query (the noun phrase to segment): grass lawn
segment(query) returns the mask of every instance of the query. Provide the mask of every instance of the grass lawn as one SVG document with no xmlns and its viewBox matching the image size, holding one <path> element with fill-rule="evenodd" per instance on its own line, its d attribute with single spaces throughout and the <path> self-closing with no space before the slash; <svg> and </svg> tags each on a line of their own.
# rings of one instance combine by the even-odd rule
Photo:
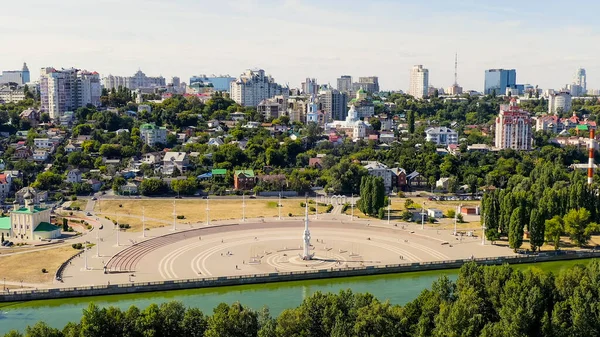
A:
<svg viewBox="0 0 600 337">
<path fill-rule="evenodd" d="M 79 209 L 84 210 L 87 204 L 87 201 L 85 200 L 75 200 L 77 201 L 72 201 L 70 205 L 71 208 L 74 209 L 78 207 Z"/>
<path fill-rule="evenodd" d="M 70 246 L 64 246 L 45 250 L 7 256 L 0 255 L 0 275 L 8 281 L 17 282 L 22 281 L 28 283 L 48 283 L 52 282 L 55 273 L 59 266 L 70 257 L 78 252 Z M 43 268 L 47 269 L 47 273 L 41 273 Z"/>
<path fill-rule="evenodd" d="M 143 208 L 147 219 L 154 219 L 146 221 L 146 228 L 170 226 L 173 220 L 173 200 L 138 199 L 136 200 L 104 200 L 96 203 L 95 211 L 110 219 L 116 219 L 115 213 L 119 213 L 119 222 L 129 224 L 134 231 L 141 231 L 142 225 L 141 217 Z M 210 220 L 220 220 L 241 219 L 243 211 L 242 200 L 234 199 L 209 199 Z M 198 199 L 181 199 L 176 201 L 176 214 L 185 216 L 185 219 L 177 219 L 177 223 L 201 223 L 206 222 L 206 200 Z M 277 200 L 245 199 L 245 218 L 278 217 Z M 300 216 L 304 214 L 304 208 L 299 205 L 303 200 L 295 199 L 282 199 L 281 216 L 286 218 L 290 212 L 294 216 Z M 320 211 L 324 213 L 326 206 L 320 206 Z"/>
</svg>

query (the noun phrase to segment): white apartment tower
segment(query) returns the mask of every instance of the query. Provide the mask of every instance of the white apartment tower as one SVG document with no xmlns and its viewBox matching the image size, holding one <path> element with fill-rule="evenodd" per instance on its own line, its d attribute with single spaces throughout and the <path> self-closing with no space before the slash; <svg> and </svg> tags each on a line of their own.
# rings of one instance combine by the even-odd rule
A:
<svg viewBox="0 0 600 337">
<path fill-rule="evenodd" d="M 495 126 L 495 147 L 499 149 L 531 150 L 532 146 L 532 121 L 529 112 L 523 110 L 518 107 L 514 97 L 509 105 L 501 105 L 499 115 L 496 119 Z"/>
<path fill-rule="evenodd" d="M 286 99 L 289 95 L 289 89 L 278 84 L 274 80 L 271 76 L 265 75 L 265 71 L 261 69 L 257 70 L 248 70 L 230 84 L 230 94 L 232 99 L 237 103 L 244 106 L 256 106 L 265 99 L 271 98 L 277 95 L 283 95 Z"/>
<path fill-rule="evenodd" d="M 58 70 L 51 67 L 41 69 L 40 80 L 40 95 L 42 111 L 47 112 L 52 120 L 57 120 L 66 112 L 91 104 L 96 106 L 100 105 L 101 88 L 99 74 L 95 72 L 82 71 L 74 68 Z"/>
<path fill-rule="evenodd" d="M 410 85 L 408 94 L 416 98 L 423 98 L 428 95 L 429 79 L 429 74 L 428 69 L 424 69 L 422 65 L 416 65 L 411 69 L 410 78 Z"/>
</svg>

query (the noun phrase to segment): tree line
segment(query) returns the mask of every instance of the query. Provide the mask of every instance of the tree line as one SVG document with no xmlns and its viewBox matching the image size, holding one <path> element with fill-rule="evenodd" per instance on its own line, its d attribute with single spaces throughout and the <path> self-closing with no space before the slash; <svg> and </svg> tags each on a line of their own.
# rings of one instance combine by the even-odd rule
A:
<svg viewBox="0 0 600 337">
<path fill-rule="evenodd" d="M 153 304 L 143 310 L 133 306 L 124 311 L 116 307 L 101 308 L 92 303 L 85 309 L 79 322 L 70 322 L 62 329 L 52 328 L 42 321 L 26 328 L 24 334 L 12 330 L 4 337 L 81 337 L 127 336 L 284 337 L 302 336 L 310 337 L 375 336 L 406 337 L 410 336 L 537 337 L 600 336 L 600 264 L 599 260 L 592 260 L 586 265 L 579 264 L 555 274 L 532 267 L 524 271 L 506 265 L 484 267 L 473 262 L 463 265 L 455 282 L 442 276 L 410 302 L 403 306 L 382 302 L 370 294 L 357 294 L 345 289 L 337 294 L 318 292 L 304 299 L 298 307 L 287 309 L 276 317 L 272 316 L 267 308 L 255 311 L 239 303 L 217 305 L 210 316 L 195 308 L 186 308 L 179 302 Z"/>
<path fill-rule="evenodd" d="M 509 246 L 515 250 L 521 247 L 526 228 L 531 248 L 534 252 L 546 242 L 550 243 L 558 250 L 561 235 L 567 235 L 573 244 L 580 247 L 586 246 L 592 235 L 599 230 L 597 223 L 600 222 L 600 198 L 598 198 L 598 184 L 588 185 L 583 174 L 578 172 L 567 173 L 564 167 L 559 164 L 547 162 L 535 166 L 530 172 L 529 176 L 515 175 L 510 178 L 505 189 L 498 189 L 492 188 L 485 193 L 482 200 L 482 220 L 486 227 L 485 234 L 489 241 L 496 241 L 503 237 L 508 238 Z"/>
</svg>

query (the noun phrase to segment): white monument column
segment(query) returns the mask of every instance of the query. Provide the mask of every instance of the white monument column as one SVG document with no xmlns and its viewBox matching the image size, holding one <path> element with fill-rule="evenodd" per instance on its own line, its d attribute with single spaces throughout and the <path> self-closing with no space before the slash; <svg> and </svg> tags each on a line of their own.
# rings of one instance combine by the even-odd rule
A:
<svg viewBox="0 0 600 337">
<path fill-rule="evenodd" d="M 310 260 L 312 257 L 310 253 L 310 238 L 311 238 L 309 229 L 308 224 L 309 226 L 308 211 L 308 199 L 305 205 L 305 217 L 304 221 L 305 225 L 303 236 L 303 257 L 302 255 L 303 260 Z"/>
</svg>

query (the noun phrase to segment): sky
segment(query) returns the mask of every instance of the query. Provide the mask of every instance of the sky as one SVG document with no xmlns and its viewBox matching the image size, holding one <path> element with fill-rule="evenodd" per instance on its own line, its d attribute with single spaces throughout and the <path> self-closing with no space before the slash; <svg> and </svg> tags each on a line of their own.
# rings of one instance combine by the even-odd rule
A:
<svg viewBox="0 0 600 337">
<path fill-rule="evenodd" d="M 454 82 L 454 55 L 458 52 L 458 83 L 466 89 L 483 90 L 484 70 L 492 68 L 513 68 L 517 70 L 517 82 L 558 89 L 571 81 L 578 67 L 586 68 L 588 88 L 600 88 L 600 21 L 596 19 L 600 1 L 576 0 L 568 2 L 552 0 L 502 1 L 470 0 L 441 1 L 369 0 L 124 0 L 29 0 L 3 2 L 0 15 L 0 70 L 17 70 L 27 61 L 33 79 L 37 79 L 41 67 L 76 68 L 98 71 L 101 75 L 132 76 L 139 68 L 149 76 L 179 77 L 186 83 L 193 74 L 228 74 L 235 77 L 250 68 L 262 68 L 279 83 L 297 87 L 308 77 L 317 79 L 318 83 L 335 85 L 339 75 L 352 75 L 357 82 L 359 76 L 378 76 L 381 90 L 408 90 L 410 68 L 417 63 L 429 69 L 430 85 L 446 88 Z"/>
</svg>

